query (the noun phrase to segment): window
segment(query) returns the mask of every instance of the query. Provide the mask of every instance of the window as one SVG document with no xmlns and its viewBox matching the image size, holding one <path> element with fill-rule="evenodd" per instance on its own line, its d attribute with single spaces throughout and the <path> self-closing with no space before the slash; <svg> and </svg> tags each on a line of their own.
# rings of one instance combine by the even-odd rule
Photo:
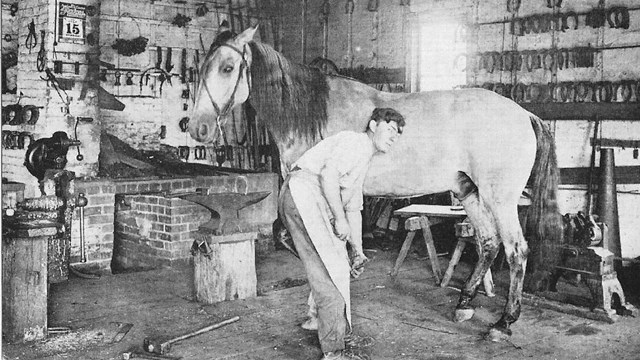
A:
<svg viewBox="0 0 640 360">
<path fill-rule="evenodd" d="M 466 84 L 466 75 L 465 71 L 466 63 L 466 53 L 467 49 L 465 32 L 466 34 L 466 29 L 463 25 L 453 22 L 432 23 L 423 24 L 420 26 L 419 83 L 419 91 L 438 90 L 450 90 Z"/>
</svg>

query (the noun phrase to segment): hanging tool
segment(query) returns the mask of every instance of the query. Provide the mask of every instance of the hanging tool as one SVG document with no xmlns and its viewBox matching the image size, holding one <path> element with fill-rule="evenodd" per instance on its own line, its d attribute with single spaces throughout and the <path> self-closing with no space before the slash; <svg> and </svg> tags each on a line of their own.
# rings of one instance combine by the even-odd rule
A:
<svg viewBox="0 0 640 360">
<path fill-rule="evenodd" d="M 306 31 L 307 23 L 307 14 L 308 0 L 302 0 L 302 4 L 301 25 L 301 63 L 306 64 L 306 57 L 307 37 L 307 29 Z"/>
<path fill-rule="evenodd" d="M 162 47 L 158 46 L 157 45 L 156 51 L 157 59 L 156 63 L 155 68 L 160 69 L 162 64 Z"/>
<path fill-rule="evenodd" d="M 329 0 L 325 0 L 321 8 L 321 12 L 320 21 L 323 27 L 323 38 L 322 57 L 326 59 L 328 56 L 328 20 L 330 12 L 330 4 Z"/>
<path fill-rule="evenodd" d="M 346 13 L 348 16 L 347 51 L 346 58 L 346 65 L 348 68 L 352 68 L 353 64 L 353 18 L 354 4 L 353 0 L 347 0 L 345 8 Z"/>
<path fill-rule="evenodd" d="M 148 85 L 148 81 L 151 73 L 161 73 L 158 79 L 161 83 L 160 88 L 160 95 L 162 95 L 162 88 L 165 81 L 172 85 L 171 80 L 171 74 L 165 70 L 161 68 L 162 62 L 162 47 L 157 46 L 156 50 L 157 58 L 156 64 L 152 67 L 146 69 L 141 73 L 140 78 L 139 84 L 140 88 L 140 92 L 142 92 L 143 80 L 147 86 Z M 165 67 L 173 69 L 173 67 L 170 63 L 170 58 L 168 58 Z M 169 49 L 168 56 L 170 57 L 171 50 Z"/>
<path fill-rule="evenodd" d="M 255 24 L 260 24 L 260 14 L 265 12 L 267 10 L 260 10 L 256 0 L 252 0 L 254 1 L 249 1 L 249 9 L 253 14 L 256 21 Z M 268 42 L 267 35 L 267 22 L 266 22 L 258 27 L 261 42 Z M 260 6 L 265 6 L 264 1 L 262 1 Z"/>
<path fill-rule="evenodd" d="M 132 81 L 133 75 L 133 73 L 129 71 L 130 72 L 127 72 L 125 76 L 126 76 L 126 85 L 133 85 L 133 79 Z"/>
<path fill-rule="evenodd" d="M 259 22 L 256 15 L 255 10 L 252 4 L 252 0 L 247 0 L 246 4 L 247 10 L 246 14 L 247 22 L 248 27 L 252 27 L 254 23 L 251 18 L 256 18 L 256 22 L 255 23 Z M 261 41 L 265 41 L 264 40 L 261 36 Z"/>
<path fill-rule="evenodd" d="M 205 16 L 209 11 L 205 3 L 201 3 L 197 5 L 196 12 L 196 16 L 201 17 Z"/>
<path fill-rule="evenodd" d="M 28 26 L 28 35 L 25 41 L 25 46 L 28 50 L 29 48 L 29 53 L 31 53 L 31 50 L 37 46 L 38 40 L 37 35 L 35 29 L 35 25 L 34 20 L 31 20 L 31 22 Z"/>
<path fill-rule="evenodd" d="M 40 48 L 37 57 L 37 70 L 40 72 L 44 71 L 45 66 L 47 61 L 46 57 L 45 46 L 45 34 L 46 34 L 44 30 L 41 30 L 41 39 Z"/>
<path fill-rule="evenodd" d="M 245 28 L 243 16 L 243 12 L 242 11 L 243 7 L 242 6 L 238 6 L 237 11 L 237 15 L 239 22 L 239 31 L 243 31 Z"/>
<path fill-rule="evenodd" d="M 199 80 L 200 76 L 199 77 L 200 63 L 199 50 L 195 49 L 194 59 L 195 67 L 194 72 L 195 70 L 195 76 L 193 80 L 192 81 L 194 84 L 194 90 L 191 94 L 197 93 L 199 84 Z M 194 101 L 196 99 L 192 98 L 193 102 Z"/>
<path fill-rule="evenodd" d="M 232 0 L 228 0 L 228 10 L 229 18 L 230 30 L 235 33 L 236 32 L 237 32 L 235 21 L 233 13 L 233 4 Z"/>
<path fill-rule="evenodd" d="M 60 60 L 56 60 L 53 62 L 54 66 L 54 73 L 60 74 L 63 73 L 63 65 L 67 64 L 69 65 L 73 65 L 74 67 L 74 74 L 78 75 L 79 73 L 80 64 L 78 61 L 74 62 L 64 62 Z"/>
<path fill-rule="evenodd" d="M 183 84 L 187 83 L 187 50 L 183 47 L 181 54 L 181 81 Z"/>
<path fill-rule="evenodd" d="M 78 139 L 78 134 L 77 130 L 79 122 L 83 122 L 88 123 L 94 122 L 92 117 L 76 117 L 75 125 L 74 128 L 74 132 L 75 142 L 79 144 L 81 143 Z M 85 158 L 84 157 L 80 152 L 80 146 L 77 146 L 77 153 L 76 160 L 81 161 Z"/>
<path fill-rule="evenodd" d="M 171 73 L 172 70 L 174 66 L 173 67 L 172 60 L 172 49 L 173 48 L 169 47 L 167 49 L 167 54 L 165 64 L 165 69 L 167 73 Z"/>
</svg>

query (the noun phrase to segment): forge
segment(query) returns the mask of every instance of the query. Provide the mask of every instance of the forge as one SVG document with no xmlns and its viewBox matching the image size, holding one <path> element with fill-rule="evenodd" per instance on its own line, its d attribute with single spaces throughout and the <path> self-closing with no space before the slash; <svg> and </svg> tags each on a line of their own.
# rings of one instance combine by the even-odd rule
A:
<svg viewBox="0 0 640 360">
<path fill-rule="evenodd" d="M 85 231 L 88 261 L 78 265 L 93 270 L 109 270 L 114 273 L 153 269 L 178 265 L 188 265 L 191 260 L 190 248 L 202 231 L 225 236 L 243 233 L 245 238 L 252 238 L 257 253 L 270 251 L 273 247 L 271 232 L 272 224 L 277 215 L 278 174 L 227 168 L 195 163 L 185 163 L 176 158 L 170 148 L 154 152 L 138 152 L 115 137 L 104 133 L 101 139 L 102 145 L 100 177 L 91 179 L 78 179 L 76 183 L 77 190 L 85 193 L 88 201 L 85 211 Z M 73 233 L 72 244 L 81 242 L 77 233 Z M 79 262 L 78 258 L 72 255 L 71 262 Z"/>
</svg>

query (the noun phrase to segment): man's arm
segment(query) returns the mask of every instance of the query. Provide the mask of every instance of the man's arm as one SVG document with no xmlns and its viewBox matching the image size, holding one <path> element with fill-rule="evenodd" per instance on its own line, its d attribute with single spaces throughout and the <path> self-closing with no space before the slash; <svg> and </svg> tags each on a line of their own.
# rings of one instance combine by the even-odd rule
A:
<svg viewBox="0 0 640 360">
<path fill-rule="evenodd" d="M 320 176 L 320 183 L 323 195 L 325 198 L 334 217 L 334 232 L 341 240 L 345 241 L 350 236 L 351 230 L 343 207 L 340 193 L 339 176 L 338 170 L 330 166 L 325 166 L 321 169 Z"/>
<path fill-rule="evenodd" d="M 362 217 L 360 211 L 346 211 L 346 215 L 350 228 L 350 237 L 349 242 L 352 248 L 353 252 L 357 255 L 363 254 L 362 241 Z"/>
</svg>

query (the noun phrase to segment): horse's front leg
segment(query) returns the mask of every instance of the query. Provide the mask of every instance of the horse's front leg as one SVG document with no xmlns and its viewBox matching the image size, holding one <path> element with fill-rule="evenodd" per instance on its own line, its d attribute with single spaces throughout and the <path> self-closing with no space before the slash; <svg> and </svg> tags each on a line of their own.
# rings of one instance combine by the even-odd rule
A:
<svg viewBox="0 0 640 360">
<path fill-rule="evenodd" d="M 461 322 L 470 319 L 474 314 L 474 308 L 470 304 L 477 293 L 477 290 L 487 272 L 494 260 L 499 250 L 499 239 L 497 229 L 492 211 L 486 205 L 476 190 L 469 194 L 461 200 L 469 219 L 473 225 L 476 235 L 476 239 L 479 243 L 481 249 L 479 259 L 474 270 L 466 282 L 462 290 L 454 315 L 454 321 Z"/>
</svg>

